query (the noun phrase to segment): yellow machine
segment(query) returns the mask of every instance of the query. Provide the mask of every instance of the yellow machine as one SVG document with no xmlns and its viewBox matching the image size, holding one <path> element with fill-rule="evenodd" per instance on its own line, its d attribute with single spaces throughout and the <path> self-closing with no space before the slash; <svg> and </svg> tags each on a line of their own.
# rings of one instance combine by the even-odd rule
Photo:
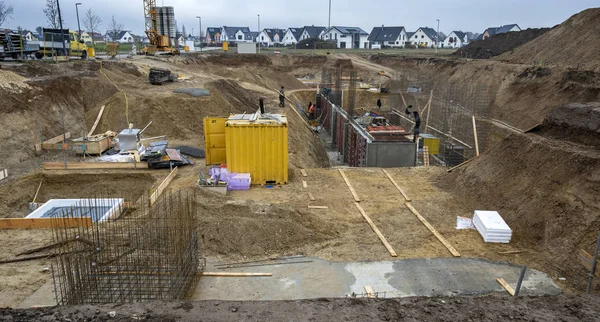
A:
<svg viewBox="0 0 600 322">
<path fill-rule="evenodd" d="M 39 46 L 39 50 L 35 54 L 35 58 L 40 59 L 46 56 L 61 56 L 80 57 L 83 59 L 88 59 L 88 49 L 83 40 L 80 40 L 77 32 L 71 30 L 49 29 L 44 28 L 43 33 L 44 37 L 43 40 L 28 42 L 29 46 L 35 44 Z M 61 40 L 64 37 L 67 41 L 68 45 L 64 46 Z"/>
<path fill-rule="evenodd" d="M 179 55 L 179 50 L 169 45 L 169 37 L 158 34 L 157 24 L 158 16 L 156 6 L 156 0 L 143 0 L 145 19 L 145 32 L 149 40 L 150 44 L 140 50 L 140 54 L 151 55 L 162 54 Z"/>
</svg>

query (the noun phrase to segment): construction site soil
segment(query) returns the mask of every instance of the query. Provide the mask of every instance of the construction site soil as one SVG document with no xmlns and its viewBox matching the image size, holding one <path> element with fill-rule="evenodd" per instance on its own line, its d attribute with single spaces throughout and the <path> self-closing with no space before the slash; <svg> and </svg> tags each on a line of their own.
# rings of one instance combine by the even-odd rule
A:
<svg viewBox="0 0 600 322">
<path fill-rule="evenodd" d="M 568 280 L 555 282 L 571 293 L 582 291 L 587 274 L 575 259 L 579 247 L 591 252 L 599 227 L 600 156 L 596 146 L 581 138 L 581 118 L 597 115 L 593 105 L 562 111 L 556 108 L 571 103 L 588 103 L 600 100 L 600 79 L 595 71 L 571 71 L 558 66 L 540 70 L 527 66 L 487 60 L 470 61 L 456 58 L 414 58 L 395 55 L 357 55 L 337 54 L 326 56 L 296 55 L 214 55 L 210 54 L 163 58 L 137 57 L 119 62 L 91 62 L 2 64 L 0 71 L 0 94 L 6 103 L 0 106 L 0 148 L 3 168 L 10 168 L 11 178 L 0 183 L 0 208 L 3 217 L 23 217 L 40 180 L 44 182 L 40 195 L 41 201 L 56 197 L 92 196 L 97 192 L 142 194 L 168 174 L 146 170 L 127 174 L 100 171 L 78 172 L 38 172 L 44 157 L 32 149 L 41 140 L 63 134 L 61 110 L 64 114 L 65 130 L 82 137 L 93 124 L 102 105 L 106 107 L 96 133 L 124 129 L 129 122 L 140 128 L 153 121 L 145 136 L 167 135 L 172 145 L 204 146 L 203 117 L 257 111 L 259 98 L 264 96 L 268 112 L 286 112 L 289 120 L 290 184 L 269 189 L 261 186 L 223 196 L 201 191 L 200 251 L 208 260 L 228 262 L 301 254 L 336 261 L 386 260 L 390 257 L 352 203 L 352 196 L 337 169 L 326 169 L 330 163 L 320 140 L 290 107 L 294 103 L 307 105 L 312 96 L 298 76 L 319 79 L 322 68 L 343 65 L 356 71 L 363 80 L 386 81 L 378 74 L 409 75 L 429 84 L 434 93 L 475 86 L 489 94 L 492 102 L 487 117 L 498 124 L 483 141 L 489 141 L 482 155 L 452 174 L 439 167 L 392 169 L 390 173 L 413 199 L 413 204 L 463 256 L 508 261 L 529 266 Z M 399 258 L 426 258 L 451 256 L 447 249 L 403 206 L 398 192 L 379 169 L 348 169 L 347 176 L 363 199 L 361 205 L 392 244 L 399 248 Z M 436 299 L 393 300 L 358 315 L 367 318 L 402 317 L 380 312 L 406 312 L 408 318 L 423 319 L 438 317 L 442 320 L 487 319 L 483 310 L 487 305 L 495 310 L 488 320 L 507 319 L 513 311 L 540 320 L 553 320 L 553 314 L 592 320 L 586 312 L 594 300 L 569 296 L 556 299 L 523 299 L 519 302 L 502 298 L 476 298 L 442 299 L 451 305 L 438 316 L 431 307 Z M 0 306 L 16 306 L 52 277 L 41 269 L 50 265 L 49 258 L 0 266 Z M 470 217 L 474 209 L 498 210 L 515 232 L 511 245 L 485 244 L 474 230 L 456 231 L 456 216 Z M 47 244 L 52 238 L 49 230 L 0 230 L 0 260 L 13 257 L 23 250 Z M 232 316 L 236 319 L 268 318 L 287 313 L 288 305 L 309 304 L 319 316 L 327 317 L 321 302 L 264 303 L 273 316 Z M 199 170 L 207 170 L 201 160 L 194 167 L 181 168 L 170 189 L 195 188 Z M 159 86 L 150 85 L 146 78 L 151 67 L 167 68 L 184 77 L 180 81 Z M 357 108 L 368 111 L 381 96 L 387 109 L 393 106 L 389 96 L 360 93 Z M 324 302 L 351 312 L 371 306 L 362 301 L 338 300 Z M 210 89 L 211 95 L 197 98 L 172 92 L 181 86 Z M 285 108 L 277 107 L 279 87 L 284 85 L 292 102 Z M 46 153 L 46 160 L 63 160 L 65 153 Z M 514 128 L 527 129 L 545 122 L 536 132 L 524 134 Z M 554 127 L 571 134 L 561 138 L 551 132 Z M 165 311 L 160 319 L 176 319 L 180 316 Z M 329 207 L 324 210 L 307 209 L 309 204 Z M 311 191 L 317 201 L 310 204 L 306 192 Z M 593 123 L 587 123 L 586 135 L 592 136 Z M 298 168 L 307 170 L 309 177 L 301 177 Z M 523 251 L 506 256 L 499 251 Z M 415 308 L 398 308 L 412 302 Z M 78 156 L 68 155 L 69 160 L 78 160 Z M 303 188 L 302 180 L 307 181 L 308 189 Z"/>
<path fill-rule="evenodd" d="M 540 36 L 546 33 L 551 28 L 541 28 L 539 29 L 528 29 L 516 32 L 510 32 L 494 35 L 484 40 L 480 40 L 471 42 L 466 46 L 459 49 L 454 53 L 455 56 L 468 58 L 481 59 L 488 59 L 502 54 L 506 52 L 513 51 L 520 46 L 527 43 Z"/>
</svg>

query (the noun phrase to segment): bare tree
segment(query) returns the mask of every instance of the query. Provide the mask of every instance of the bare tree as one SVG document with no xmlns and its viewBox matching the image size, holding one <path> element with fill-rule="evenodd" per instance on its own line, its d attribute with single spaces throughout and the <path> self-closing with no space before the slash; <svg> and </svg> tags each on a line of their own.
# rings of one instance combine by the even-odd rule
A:
<svg viewBox="0 0 600 322">
<path fill-rule="evenodd" d="M 36 31 L 37 35 L 42 35 L 43 31 L 43 27 L 39 26 L 37 28 L 36 26 Z"/>
<path fill-rule="evenodd" d="M 58 29 L 60 28 L 60 24 L 57 4 L 56 0 L 46 0 L 46 6 L 43 10 L 44 13 L 46 17 L 49 28 Z M 63 22 L 64 24 L 64 19 Z"/>
<path fill-rule="evenodd" d="M 96 47 L 95 46 L 95 42 L 94 37 L 95 32 L 99 31 L 100 26 L 102 22 L 101 18 L 95 13 L 93 12 L 91 8 L 87 10 L 83 22 L 86 29 L 89 32 L 92 39 L 92 46 Z"/>
<path fill-rule="evenodd" d="M 0 1 L 0 26 L 1 26 L 12 16 L 13 12 L 13 6 L 11 5 L 7 5 L 3 2 L 5 1 Z"/>
<path fill-rule="evenodd" d="M 113 42 L 117 41 L 118 36 L 123 30 L 124 26 L 116 21 L 114 16 L 113 15 L 110 23 L 108 32 Z"/>
</svg>

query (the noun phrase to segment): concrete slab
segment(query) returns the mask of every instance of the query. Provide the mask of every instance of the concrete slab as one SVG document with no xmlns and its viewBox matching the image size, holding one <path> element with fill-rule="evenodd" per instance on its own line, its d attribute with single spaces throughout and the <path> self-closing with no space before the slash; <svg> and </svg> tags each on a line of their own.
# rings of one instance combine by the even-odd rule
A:
<svg viewBox="0 0 600 322">
<path fill-rule="evenodd" d="M 371 286 L 380 297 L 439 296 L 468 295 L 479 295 L 506 291 L 496 282 L 496 278 L 503 278 L 509 283 L 515 286 L 520 272 L 520 266 L 477 259 L 461 258 L 418 259 L 378 262 L 362 262 L 334 263 L 315 258 L 303 258 L 313 262 L 305 263 L 219 270 L 211 264 L 207 266 L 206 271 L 249 272 L 271 272 L 273 277 L 255 277 L 233 278 L 202 277 L 191 300 L 288 300 L 330 297 L 345 297 L 353 294 L 365 294 L 364 286 Z M 536 270 L 528 270 L 521 291 L 521 295 L 558 295 L 562 291 L 547 274 Z"/>
</svg>

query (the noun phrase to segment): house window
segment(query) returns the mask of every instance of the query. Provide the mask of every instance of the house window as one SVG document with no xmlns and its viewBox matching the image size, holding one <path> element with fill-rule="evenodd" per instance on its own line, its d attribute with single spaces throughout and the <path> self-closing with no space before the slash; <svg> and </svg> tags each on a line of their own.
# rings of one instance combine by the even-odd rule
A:
<svg viewBox="0 0 600 322">
<path fill-rule="evenodd" d="M 424 37 L 424 35 L 421 35 L 422 40 Z"/>
<path fill-rule="evenodd" d="M 397 46 L 399 43 L 399 41 L 396 41 Z"/>
<path fill-rule="evenodd" d="M 242 35 L 238 35 L 237 40 L 242 40 L 243 39 Z"/>
<path fill-rule="evenodd" d="M 264 41 L 264 36 L 261 36 L 261 41 Z"/>
</svg>

